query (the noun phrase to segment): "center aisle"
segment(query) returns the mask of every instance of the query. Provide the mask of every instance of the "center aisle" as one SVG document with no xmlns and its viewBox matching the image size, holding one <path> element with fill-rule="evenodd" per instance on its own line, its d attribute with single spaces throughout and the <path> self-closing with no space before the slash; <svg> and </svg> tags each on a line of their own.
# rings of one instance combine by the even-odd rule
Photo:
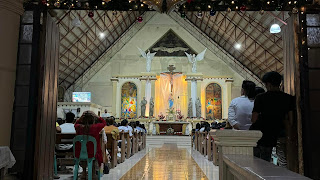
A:
<svg viewBox="0 0 320 180">
<path fill-rule="evenodd" d="M 190 153 L 184 148 L 178 148 L 176 144 L 165 144 L 160 148 L 154 148 L 144 157 L 125 174 L 120 180 L 140 180 L 145 179 L 145 180 L 149 179 L 160 180 L 178 179 L 185 180 L 189 179 L 193 180 L 200 180 L 198 179 L 206 180 L 208 179 L 204 173 L 192 157 Z"/>
</svg>

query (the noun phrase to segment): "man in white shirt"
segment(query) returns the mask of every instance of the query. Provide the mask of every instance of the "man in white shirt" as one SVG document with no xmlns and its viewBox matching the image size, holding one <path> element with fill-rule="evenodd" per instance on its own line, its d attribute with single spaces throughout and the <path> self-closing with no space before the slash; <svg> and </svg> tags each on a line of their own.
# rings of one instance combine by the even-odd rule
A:
<svg viewBox="0 0 320 180">
<path fill-rule="evenodd" d="M 102 119 L 103 118 L 107 118 L 111 116 L 107 111 L 107 109 L 105 109 L 105 112 L 101 114 Z"/>
<path fill-rule="evenodd" d="M 61 125 L 60 126 L 62 135 L 63 134 L 70 134 L 68 133 L 73 134 L 71 133 L 76 134 L 76 133 L 73 122 L 75 117 L 75 116 L 72 112 L 68 112 L 66 115 L 66 123 L 65 123 Z M 60 145 L 56 148 L 59 150 L 68 150 L 72 149 L 73 145 L 74 144 L 58 144 Z M 63 138 L 61 141 L 63 142 Z"/>
<path fill-rule="evenodd" d="M 140 126 L 140 122 L 138 121 L 134 122 L 136 123 L 135 133 L 136 132 L 138 133 L 143 132 L 143 130 Z"/>
<path fill-rule="evenodd" d="M 249 130 L 251 123 L 252 112 L 254 104 L 255 88 L 255 83 L 248 81 L 244 80 L 242 85 L 241 96 L 232 100 L 229 107 L 228 114 L 228 121 L 233 128 L 239 130 Z"/>
<path fill-rule="evenodd" d="M 129 132 L 129 135 L 130 137 L 133 136 L 132 132 L 132 128 L 130 129 L 128 125 L 128 121 L 126 119 L 121 121 L 121 126 L 118 127 L 119 131 L 122 132 L 120 131 L 125 132 Z"/>
</svg>

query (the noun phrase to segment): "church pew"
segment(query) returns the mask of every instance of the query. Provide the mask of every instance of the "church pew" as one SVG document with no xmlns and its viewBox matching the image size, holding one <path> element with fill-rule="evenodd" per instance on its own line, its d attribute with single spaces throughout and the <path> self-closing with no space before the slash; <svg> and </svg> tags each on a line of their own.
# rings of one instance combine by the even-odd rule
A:
<svg viewBox="0 0 320 180">
<path fill-rule="evenodd" d="M 140 152 L 139 151 L 139 134 L 141 134 L 136 132 L 135 134 L 136 140 L 136 153 Z"/>
<path fill-rule="evenodd" d="M 197 145 L 197 151 L 201 152 L 200 151 L 200 144 L 201 146 L 200 139 L 200 132 L 198 131 L 196 135 L 198 147 Z"/>
<path fill-rule="evenodd" d="M 126 133 L 120 132 L 121 147 L 121 152 L 120 163 L 124 162 L 125 160 L 126 152 L 126 147 L 127 149 L 126 144 L 125 142 L 126 142 L 125 136 L 128 136 L 128 133 Z"/>
<path fill-rule="evenodd" d="M 193 139 L 194 143 L 194 149 L 197 150 L 198 144 L 198 137 L 197 133 L 199 132 L 194 132 L 194 141 Z"/>
<path fill-rule="evenodd" d="M 208 160 L 211 161 L 212 161 L 212 138 L 210 134 L 208 134 L 208 138 L 206 142 L 207 142 L 207 150 Z"/>
<path fill-rule="evenodd" d="M 57 166 L 64 165 L 74 165 L 73 150 L 73 149 L 68 150 L 70 151 L 58 151 L 57 149 L 56 154 Z M 56 133 L 56 139 L 55 143 L 56 145 L 63 144 L 73 144 L 73 138 L 77 135 L 73 133 L 72 134 L 68 133 L 69 134 Z M 66 157 L 67 156 L 69 157 Z"/>
<path fill-rule="evenodd" d="M 134 155 L 136 152 L 136 144 L 137 146 L 136 141 L 136 132 L 133 132 L 132 141 L 132 147 L 131 151 L 132 153 L 130 154 Z"/>
<path fill-rule="evenodd" d="M 125 147 L 126 147 L 126 159 L 129 159 L 131 156 L 131 151 L 132 147 L 131 143 L 131 139 L 129 135 L 129 133 L 124 133 L 124 139 L 125 139 L 127 143 Z"/>
<path fill-rule="evenodd" d="M 207 154 L 207 132 L 204 132 L 203 135 L 203 153 L 204 151 L 203 155 L 206 156 Z"/>
<path fill-rule="evenodd" d="M 147 148 L 146 147 L 146 140 L 147 134 L 145 133 L 143 133 L 143 149 Z"/>
<path fill-rule="evenodd" d="M 204 137 L 204 133 L 202 133 L 204 132 L 200 133 L 200 152 L 203 156 L 204 154 L 204 150 L 203 152 L 204 144 L 203 145 Z"/>
<path fill-rule="evenodd" d="M 138 151 L 141 151 L 142 149 L 142 134 L 140 131 L 138 134 L 138 139 L 137 137 L 138 141 Z"/>
<path fill-rule="evenodd" d="M 102 150 L 103 154 L 104 162 L 107 162 L 106 151 L 105 152 L 106 148 L 108 150 L 111 157 L 110 164 L 111 162 L 111 168 L 113 168 L 117 166 L 117 151 L 118 153 L 117 141 L 115 138 L 114 140 L 111 133 L 106 133 L 107 137 L 108 140 L 106 146 L 103 142 L 103 139 L 101 143 L 102 144 L 103 144 Z"/>
</svg>

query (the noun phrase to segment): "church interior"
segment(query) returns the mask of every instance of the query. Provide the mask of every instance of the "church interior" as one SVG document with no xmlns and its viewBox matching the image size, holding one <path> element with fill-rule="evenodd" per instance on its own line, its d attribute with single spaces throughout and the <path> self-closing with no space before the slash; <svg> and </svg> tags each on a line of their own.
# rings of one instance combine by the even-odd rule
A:
<svg viewBox="0 0 320 180">
<path fill-rule="evenodd" d="M 315 0 L 79 0 L 0 0 L 0 53 L 0 80 L 2 99 L 0 103 L 1 120 L 0 133 L 0 179 L 10 180 L 21 179 L 91 179 L 162 179 L 222 179 L 320 179 L 319 115 L 320 86 L 316 79 L 320 76 L 320 1 Z M 272 145 L 265 143 L 267 138 L 272 139 Z"/>
</svg>

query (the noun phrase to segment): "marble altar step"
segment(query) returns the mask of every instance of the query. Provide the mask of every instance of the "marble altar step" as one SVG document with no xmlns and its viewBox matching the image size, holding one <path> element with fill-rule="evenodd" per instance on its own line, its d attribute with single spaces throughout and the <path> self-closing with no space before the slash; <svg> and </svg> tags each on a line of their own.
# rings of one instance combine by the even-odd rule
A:
<svg viewBox="0 0 320 180">
<path fill-rule="evenodd" d="M 187 148 L 191 147 L 191 136 L 174 136 L 158 135 L 154 135 L 152 136 L 148 135 L 146 139 L 146 143 L 147 147 L 157 147 L 161 148 L 164 143 L 173 143 L 177 144 L 178 147 L 183 148 Z"/>
</svg>

